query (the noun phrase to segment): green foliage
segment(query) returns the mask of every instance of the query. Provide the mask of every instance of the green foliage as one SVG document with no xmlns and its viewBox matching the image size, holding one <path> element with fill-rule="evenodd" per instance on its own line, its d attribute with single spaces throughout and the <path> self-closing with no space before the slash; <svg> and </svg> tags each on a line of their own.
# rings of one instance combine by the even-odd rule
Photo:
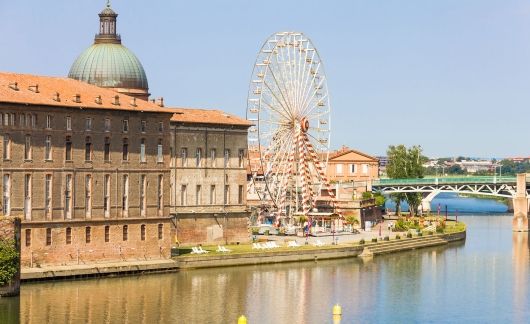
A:
<svg viewBox="0 0 530 324">
<path fill-rule="evenodd" d="M 298 220 L 299 224 L 302 225 L 307 221 L 308 221 L 308 217 L 303 215 L 299 216 L 297 220 Z"/>
<path fill-rule="evenodd" d="M 389 236 L 385 236 L 384 239 L 384 241 L 389 241 Z"/>
<path fill-rule="evenodd" d="M 382 206 L 384 205 L 386 201 L 386 197 L 381 193 L 380 192 L 376 192 L 374 195 L 375 201 L 376 206 Z"/>
<path fill-rule="evenodd" d="M 397 179 L 402 178 L 423 178 L 425 171 L 423 165 L 428 159 L 422 155 L 422 150 L 421 146 L 413 146 L 408 148 L 403 145 L 394 146 L 392 145 L 387 149 L 388 163 L 386 168 L 388 177 Z M 422 199 L 421 193 L 403 193 L 399 194 L 393 194 L 392 198 L 396 203 L 396 211 L 399 215 L 400 203 L 403 200 L 407 201 L 412 214 L 415 215 Z"/>
<path fill-rule="evenodd" d="M 401 239 L 401 236 L 400 235 L 396 235 L 395 238 L 397 240 Z"/>
<path fill-rule="evenodd" d="M 376 241 L 377 243 L 377 238 L 372 238 L 372 240 L 371 241 L 375 243 Z"/>
<path fill-rule="evenodd" d="M 406 235 L 407 238 L 412 238 L 412 233 L 408 232 Z"/>
<path fill-rule="evenodd" d="M 353 215 L 349 215 L 345 217 L 346 224 L 347 223 L 354 225 L 359 224 L 359 220 Z"/>
<path fill-rule="evenodd" d="M 366 191 L 362 193 L 362 199 L 369 199 L 373 198 L 373 196 L 372 192 L 368 191 Z"/>
<path fill-rule="evenodd" d="M 362 238 L 359 242 L 360 245 L 364 245 L 365 244 L 365 240 L 363 239 Z"/>
<path fill-rule="evenodd" d="M 18 271 L 19 263 L 19 256 L 17 251 L 15 247 L 15 242 L 12 240 L 0 240 L 0 285 L 4 285 L 9 283 L 13 278 Z"/>
<path fill-rule="evenodd" d="M 418 236 L 420 237 L 423 236 L 422 232 L 418 232 L 417 235 Z"/>
</svg>

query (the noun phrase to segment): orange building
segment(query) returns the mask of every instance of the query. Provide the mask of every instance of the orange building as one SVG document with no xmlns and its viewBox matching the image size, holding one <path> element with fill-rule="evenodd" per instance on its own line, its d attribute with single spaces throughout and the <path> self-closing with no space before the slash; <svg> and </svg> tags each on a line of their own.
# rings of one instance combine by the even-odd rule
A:
<svg viewBox="0 0 530 324">
<path fill-rule="evenodd" d="M 376 158 L 365 153 L 344 146 L 340 149 L 330 153 L 328 160 L 327 173 L 328 179 L 333 182 L 352 182 L 364 181 L 368 182 L 378 178 L 379 176 L 379 160 Z"/>
</svg>

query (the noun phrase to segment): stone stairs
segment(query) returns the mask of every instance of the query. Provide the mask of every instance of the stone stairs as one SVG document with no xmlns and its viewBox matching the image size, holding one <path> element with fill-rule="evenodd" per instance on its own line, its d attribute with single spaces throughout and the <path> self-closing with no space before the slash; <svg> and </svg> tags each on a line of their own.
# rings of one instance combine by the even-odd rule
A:
<svg viewBox="0 0 530 324">
<path fill-rule="evenodd" d="M 432 236 L 426 236 L 411 238 L 407 238 L 396 240 L 379 242 L 379 243 L 371 245 L 367 245 L 360 256 L 362 257 L 366 256 L 370 256 L 393 252 L 399 251 L 410 250 L 418 248 L 428 247 L 447 244 L 449 242 L 438 236 L 434 235 Z"/>
</svg>

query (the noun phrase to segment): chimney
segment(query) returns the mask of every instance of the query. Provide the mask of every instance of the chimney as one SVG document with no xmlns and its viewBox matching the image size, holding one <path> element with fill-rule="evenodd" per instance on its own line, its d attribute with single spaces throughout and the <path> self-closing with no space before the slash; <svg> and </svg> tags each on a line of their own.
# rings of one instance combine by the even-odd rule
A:
<svg viewBox="0 0 530 324">
<path fill-rule="evenodd" d="M 98 95 L 95 99 L 95 103 L 96 103 L 100 105 L 102 104 L 102 99 L 101 95 Z"/>
<path fill-rule="evenodd" d="M 158 106 L 163 107 L 164 107 L 164 101 L 163 97 L 160 97 L 158 100 Z"/>
<path fill-rule="evenodd" d="M 136 100 L 136 99 L 137 98 L 133 97 L 130 104 L 132 105 L 130 106 L 137 107 Z"/>
<path fill-rule="evenodd" d="M 10 83 L 9 86 L 9 88 L 15 91 L 19 91 L 18 84 L 17 82 L 13 82 L 15 83 Z"/>
<path fill-rule="evenodd" d="M 81 103 L 81 96 L 80 94 L 76 94 L 74 97 L 74 100 L 72 100 L 76 103 Z"/>
<path fill-rule="evenodd" d="M 53 97 L 53 100 L 57 102 L 60 102 L 61 101 L 59 92 L 56 92 Z"/>
<path fill-rule="evenodd" d="M 35 93 L 39 93 L 39 88 L 38 84 L 34 84 L 36 85 L 31 85 L 28 87 L 28 91 L 29 90 Z"/>
<path fill-rule="evenodd" d="M 120 95 L 116 95 L 114 98 L 114 103 L 112 104 L 116 105 L 120 105 L 119 96 Z"/>
</svg>

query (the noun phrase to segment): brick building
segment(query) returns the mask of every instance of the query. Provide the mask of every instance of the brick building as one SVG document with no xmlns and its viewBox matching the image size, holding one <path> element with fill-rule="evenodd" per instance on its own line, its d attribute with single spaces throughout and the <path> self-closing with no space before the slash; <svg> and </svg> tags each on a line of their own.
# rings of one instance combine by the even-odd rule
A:
<svg viewBox="0 0 530 324">
<path fill-rule="evenodd" d="M 246 173 L 243 160 L 246 150 L 247 121 L 217 110 L 188 109 L 164 107 L 163 100 L 147 101 L 149 95 L 146 76 L 138 59 L 121 44 L 121 38 L 116 32 L 116 14 L 108 5 L 100 14 L 100 31 L 93 46 L 81 54 L 72 66 L 68 78 L 62 78 L 0 72 L 0 169 L 1 215 L 22 216 L 22 267 L 58 264 L 79 264 L 105 260 L 123 260 L 169 258 L 172 244 L 177 240 L 184 244 L 248 241 L 246 201 Z"/>
</svg>

